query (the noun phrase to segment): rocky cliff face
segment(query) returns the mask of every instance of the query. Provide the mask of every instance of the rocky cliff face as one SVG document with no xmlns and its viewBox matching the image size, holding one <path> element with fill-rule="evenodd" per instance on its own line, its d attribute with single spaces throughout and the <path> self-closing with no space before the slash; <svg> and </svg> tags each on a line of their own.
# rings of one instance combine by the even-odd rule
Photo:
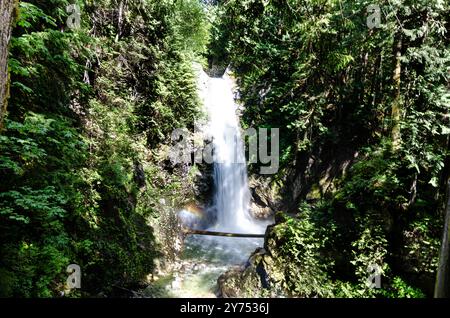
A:
<svg viewBox="0 0 450 318">
<path fill-rule="evenodd" d="M 273 217 L 274 214 L 282 208 L 282 198 L 279 194 L 279 192 L 277 183 L 268 178 L 260 176 L 251 176 L 249 180 L 249 185 L 251 196 L 250 211 L 253 216 L 258 219 L 267 219 Z"/>
</svg>

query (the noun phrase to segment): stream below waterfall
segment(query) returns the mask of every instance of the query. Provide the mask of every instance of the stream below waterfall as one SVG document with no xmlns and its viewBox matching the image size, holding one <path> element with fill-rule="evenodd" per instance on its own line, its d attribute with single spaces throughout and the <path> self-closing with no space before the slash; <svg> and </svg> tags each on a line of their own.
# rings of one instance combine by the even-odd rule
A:
<svg viewBox="0 0 450 318">
<path fill-rule="evenodd" d="M 206 134 L 212 139 L 214 154 L 214 195 L 208 212 L 214 221 L 205 229 L 209 231 L 216 231 L 232 233 L 264 234 L 269 222 L 255 219 L 251 216 L 249 209 L 250 201 L 244 143 L 241 136 L 241 130 L 237 113 L 238 107 L 235 101 L 235 82 L 227 71 L 221 78 L 209 77 L 203 70 L 199 70 L 199 93 L 209 117 Z M 172 275 L 158 282 L 164 290 L 164 297 L 175 297 L 192 298 L 215 297 L 217 292 L 217 281 L 220 275 L 235 266 L 244 266 L 253 252 L 264 243 L 263 239 L 191 235 L 186 238 L 184 248 L 177 268 Z M 179 213 L 188 223 L 199 216 L 192 215 L 186 210 Z"/>
<path fill-rule="evenodd" d="M 209 298 L 217 296 L 217 281 L 219 277 L 232 267 L 239 266 L 244 266 L 250 256 L 255 250 L 263 244 L 263 239 L 223 238 L 213 238 L 205 236 L 190 236 L 185 243 L 186 244 L 178 266 L 180 268 L 164 283 L 167 297 L 184 298 Z"/>
</svg>

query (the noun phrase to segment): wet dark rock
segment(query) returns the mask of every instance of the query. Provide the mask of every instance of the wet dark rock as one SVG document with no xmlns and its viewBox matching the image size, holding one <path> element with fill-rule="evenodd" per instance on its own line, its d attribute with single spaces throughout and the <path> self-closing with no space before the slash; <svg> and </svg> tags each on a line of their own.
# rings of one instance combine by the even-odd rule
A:
<svg viewBox="0 0 450 318">
<path fill-rule="evenodd" d="M 198 170 L 195 176 L 194 181 L 193 188 L 197 201 L 204 203 L 211 202 L 213 194 L 214 183 L 213 176 L 213 166 L 210 164 L 202 163 L 197 165 Z"/>
<path fill-rule="evenodd" d="M 205 71 L 208 75 L 208 76 L 218 78 L 222 77 L 225 73 L 228 67 L 228 64 L 218 63 L 216 61 L 212 61 L 211 60 L 209 69 Z"/>
<path fill-rule="evenodd" d="M 236 267 L 231 269 L 219 277 L 218 282 L 218 287 L 217 296 L 224 298 L 241 298 L 264 297 L 285 297 L 285 293 L 281 287 L 284 275 L 274 258 L 269 254 L 267 250 L 263 248 L 258 248 L 252 255 L 247 263 L 245 267 Z"/>
<path fill-rule="evenodd" d="M 261 177 L 252 177 L 249 182 L 250 193 L 251 195 L 250 211 L 253 216 L 258 219 L 267 219 L 271 218 L 280 207 L 280 199 L 274 186 L 269 179 Z"/>
<path fill-rule="evenodd" d="M 138 185 L 139 189 L 141 189 L 145 187 L 146 183 L 146 177 L 145 172 L 143 166 L 141 162 L 135 161 L 134 164 L 134 180 L 137 185 Z"/>
</svg>

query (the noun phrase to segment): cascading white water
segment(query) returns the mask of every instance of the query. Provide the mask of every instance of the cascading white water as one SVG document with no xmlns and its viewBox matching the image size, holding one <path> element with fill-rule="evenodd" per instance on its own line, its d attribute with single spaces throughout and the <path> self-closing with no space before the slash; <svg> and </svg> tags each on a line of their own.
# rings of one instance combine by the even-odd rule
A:
<svg viewBox="0 0 450 318">
<path fill-rule="evenodd" d="M 238 107 L 234 98 L 234 82 L 227 72 L 222 78 L 211 78 L 197 65 L 199 73 L 199 92 L 208 113 L 209 120 L 206 133 L 213 139 L 214 159 L 214 196 L 211 210 L 216 212 L 215 222 L 208 230 L 235 233 L 263 234 L 269 222 L 259 221 L 252 218 L 249 212 L 250 193 L 248 183 L 244 145 L 241 135 L 239 121 L 236 112 Z M 264 243 L 264 239 L 227 237 L 203 236 L 191 235 L 185 239 L 185 247 L 183 255 L 184 269 L 176 274 L 174 280 L 168 289 L 171 296 L 176 297 L 213 297 L 218 277 L 222 274 L 231 266 L 244 264 L 253 252 Z M 196 219 L 188 210 L 182 210 L 180 215 L 186 218 L 190 215 Z"/>
<path fill-rule="evenodd" d="M 207 89 L 204 95 L 204 102 L 209 115 L 209 132 L 213 139 L 214 155 L 214 184 L 215 188 L 214 205 L 217 215 L 217 222 L 213 229 L 227 232 L 240 233 L 264 233 L 264 225 L 253 219 L 249 213 L 250 194 L 248 186 L 244 144 L 241 135 L 237 113 L 237 106 L 234 96 L 234 82 L 227 72 L 222 78 L 207 78 Z"/>
</svg>

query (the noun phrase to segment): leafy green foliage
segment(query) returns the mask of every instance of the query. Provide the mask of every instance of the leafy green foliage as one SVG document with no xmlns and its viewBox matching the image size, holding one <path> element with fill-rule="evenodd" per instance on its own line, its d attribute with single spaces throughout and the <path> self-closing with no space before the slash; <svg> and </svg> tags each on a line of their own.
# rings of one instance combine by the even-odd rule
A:
<svg viewBox="0 0 450 318">
<path fill-rule="evenodd" d="M 199 113 L 199 102 L 196 92 L 195 75 L 192 64 L 206 49 L 208 27 L 203 6 L 194 0 L 172 1 L 126 1 L 122 7 L 115 1 L 81 1 L 82 17 L 81 29 L 69 29 L 66 25 L 68 0 L 39 1 L 20 2 L 20 15 L 12 38 L 9 63 L 12 83 L 10 104 L 5 130 L 0 137 L 0 274 L 0 296 L 37 297 L 60 296 L 65 289 L 67 265 L 74 263 L 80 265 L 82 272 L 82 290 L 70 293 L 70 297 L 91 296 L 102 291 L 114 295 L 114 286 L 138 286 L 153 269 L 153 260 L 161 254 L 148 220 L 150 216 L 158 217 L 154 195 L 170 194 L 176 196 L 178 189 L 157 181 L 155 176 L 160 167 L 153 152 L 175 127 L 193 125 L 193 120 Z"/>
<path fill-rule="evenodd" d="M 389 291 L 385 293 L 386 298 L 387 297 L 394 298 L 398 297 L 403 298 L 425 298 L 426 295 L 423 292 L 416 288 L 412 287 L 407 284 L 399 277 L 395 277 L 393 280 L 392 287 L 392 291 Z"/>
<path fill-rule="evenodd" d="M 379 3 L 384 13 L 380 27 L 370 30 L 366 23 L 369 1 L 297 0 L 266 1 L 260 0 L 230 0 L 219 6 L 219 18 L 214 21 L 213 36 L 215 42 L 210 51 L 211 59 L 224 59 L 233 66 L 239 81 L 241 99 L 245 106 L 244 125 L 255 127 L 281 127 L 280 155 L 282 168 L 274 179 L 284 181 L 286 200 L 291 203 L 295 192 L 293 207 L 313 197 L 312 208 L 303 218 L 321 221 L 318 226 L 327 229 L 328 244 L 312 257 L 321 264 L 329 257 L 335 261 L 333 265 L 307 279 L 300 275 L 298 281 L 309 282 L 311 289 L 321 291 L 312 282 L 325 276 L 331 277 L 333 294 L 346 297 L 387 296 L 380 292 L 367 289 L 364 283 L 369 265 L 377 263 L 383 268 L 386 285 L 382 289 L 390 291 L 389 297 L 421 296 L 416 287 L 422 288 L 428 296 L 432 294 L 442 223 L 440 210 L 445 182 L 448 178 L 449 76 L 448 4 L 441 1 L 383 1 Z M 287 230 L 279 248 L 295 252 L 306 243 L 290 239 L 299 235 Z M 307 196 L 309 192 L 323 186 L 323 180 L 332 179 L 332 185 L 316 196 Z M 352 158 L 342 162 L 334 163 L 345 149 L 351 149 Z M 398 126 L 400 130 L 400 146 L 396 146 L 391 134 Z M 400 64 L 396 63 L 397 47 L 400 42 Z M 394 116 L 394 106 L 400 111 L 399 119 Z M 295 282 L 288 287 L 292 291 L 297 289 Z M 420 248 L 421 240 L 427 242 L 427 247 Z M 394 74 L 399 73 L 400 85 Z M 394 278 L 402 276 L 403 283 Z M 305 222 L 301 215 L 298 223 Z"/>
<path fill-rule="evenodd" d="M 4 296 L 32 296 L 46 297 L 55 295 L 49 287 L 57 289 L 65 266 L 67 266 L 69 237 L 65 229 L 65 221 L 68 217 L 71 205 L 75 203 L 78 194 L 72 187 L 80 181 L 75 171 L 85 160 L 85 145 L 77 132 L 69 126 L 69 122 L 60 117 L 53 119 L 29 112 L 22 123 L 7 120 L 5 133 L 0 137 L 0 159 L 2 184 L 0 188 L 0 206 L 2 253 L 2 271 L 8 278 L 0 292 Z"/>
<path fill-rule="evenodd" d="M 316 224 L 311 220 L 309 215 L 305 213 L 298 219 L 288 218 L 281 224 L 275 227 L 274 232 L 279 250 L 279 255 L 276 255 L 278 260 L 283 266 L 286 279 L 285 286 L 290 292 L 297 296 L 306 297 L 328 297 L 332 295 L 328 284 L 326 271 L 330 264 L 323 261 L 320 257 L 321 250 L 324 246 L 325 242 L 321 239 L 320 232 L 315 226 Z"/>
</svg>

